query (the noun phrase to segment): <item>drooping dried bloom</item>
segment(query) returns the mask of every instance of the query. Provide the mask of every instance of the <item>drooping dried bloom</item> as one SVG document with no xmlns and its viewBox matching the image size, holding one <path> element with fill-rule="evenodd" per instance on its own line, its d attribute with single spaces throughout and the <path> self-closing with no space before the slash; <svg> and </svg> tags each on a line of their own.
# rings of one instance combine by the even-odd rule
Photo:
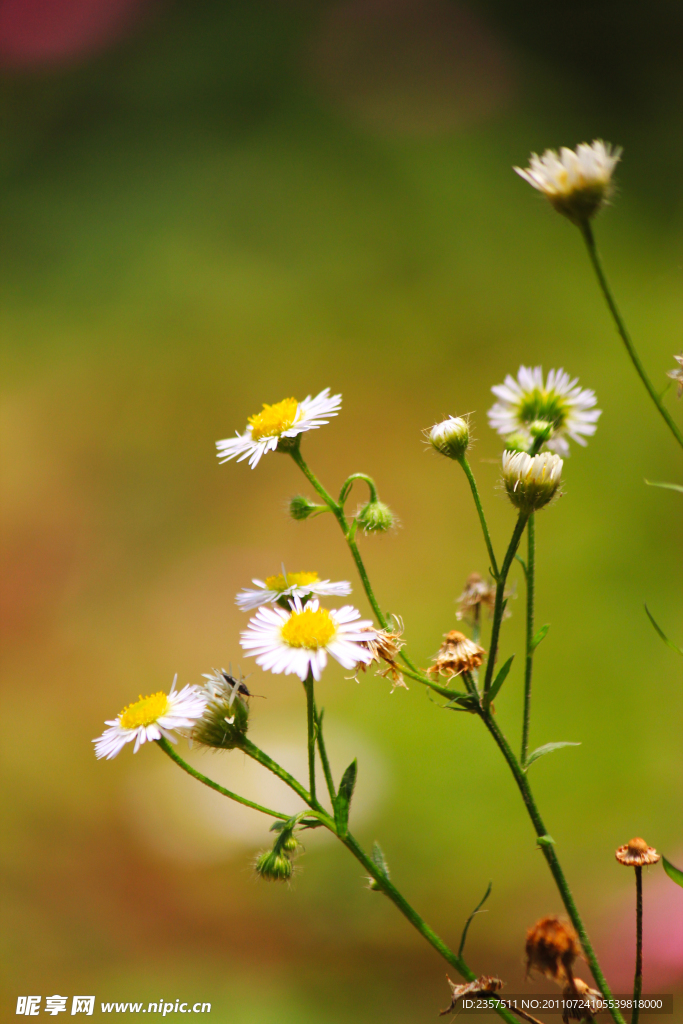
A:
<svg viewBox="0 0 683 1024">
<path fill-rule="evenodd" d="M 493 613 L 495 604 L 496 587 L 494 583 L 484 579 L 476 571 L 468 577 L 464 590 L 457 599 L 459 607 L 455 617 L 459 620 L 463 620 L 473 623 L 480 620 L 482 608 L 487 608 L 490 617 Z M 508 598 L 513 596 L 512 591 L 506 591 L 503 597 Z M 509 617 L 511 613 L 506 610 L 504 614 L 505 618 Z"/>
<path fill-rule="evenodd" d="M 632 839 L 625 845 L 617 849 L 615 855 L 617 860 L 623 865 L 628 866 L 640 867 L 646 865 L 657 863 L 661 858 L 655 849 L 648 846 L 644 839 L 637 837 Z"/>
<path fill-rule="evenodd" d="M 679 364 L 679 368 L 667 371 L 667 376 L 677 382 L 677 397 L 680 399 L 683 395 L 683 352 L 679 355 L 674 355 L 673 357 Z"/>
<path fill-rule="evenodd" d="M 566 1005 L 562 1016 L 563 1024 L 567 1024 L 571 1020 L 585 1021 L 589 1022 L 593 1021 L 595 1013 L 599 1012 L 603 998 L 600 992 L 592 988 L 580 978 L 573 978 L 571 982 L 564 987 L 562 995 Z"/>
<path fill-rule="evenodd" d="M 504 982 L 498 978 L 490 976 L 482 976 L 469 983 L 456 984 L 447 976 L 447 980 L 451 990 L 451 1004 L 439 1014 L 444 1015 L 456 1011 L 458 1001 L 466 997 L 479 998 L 494 995 L 504 986 Z"/>
<path fill-rule="evenodd" d="M 428 669 L 428 674 L 434 677 L 442 674 L 451 677 L 459 675 L 464 671 L 470 671 L 480 666 L 486 652 L 483 648 L 460 632 L 456 630 L 452 630 L 444 635 L 444 642 L 441 646 L 432 666 Z"/>
<path fill-rule="evenodd" d="M 571 925 L 555 916 L 548 916 L 541 919 L 527 932 L 526 947 L 526 964 L 527 976 L 531 970 L 536 970 L 555 981 L 571 983 L 573 978 L 572 970 L 575 960 L 581 953 L 577 935 Z"/>
<path fill-rule="evenodd" d="M 515 171 L 534 188 L 543 193 L 557 211 L 568 217 L 573 223 L 580 224 L 592 218 L 609 199 L 613 191 L 612 178 L 614 170 L 621 156 L 622 149 L 595 139 L 592 144 L 582 143 L 574 150 L 564 147 L 560 151 L 546 150 L 541 157 L 532 152 L 529 167 L 525 169 L 514 167 Z"/>
<path fill-rule="evenodd" d="M 368 640 L 363 643 L 372 656 L 370 663 L 360 662 L 356 670 L 365 672 L 372 662 L 383 663 L 387 666 L 376 674 L 384 678 L 390 677 L 393 683 L 391 693 L 398 687 L 408 689 L 397 661 L 398 654 L 406 642 L 401 639 L 403 631 L 403 623 L 398 617 L 394 617 L 395 627 L 393 631 L 385 628 L 380 630 L 366 629 L 369 635 Z"/>
<path fill-rule="evenodd" d="M 520 510 L 527 513 L 539 510 L 550 502 L 557 492 L 560 485 L 563 461 L 558 455 L 547 452 L 532 456 L 524 452 L 516 452 L 504 451 L 502 459 L 503 483 L 508 496 L 513 505 Z"/>
</svg>

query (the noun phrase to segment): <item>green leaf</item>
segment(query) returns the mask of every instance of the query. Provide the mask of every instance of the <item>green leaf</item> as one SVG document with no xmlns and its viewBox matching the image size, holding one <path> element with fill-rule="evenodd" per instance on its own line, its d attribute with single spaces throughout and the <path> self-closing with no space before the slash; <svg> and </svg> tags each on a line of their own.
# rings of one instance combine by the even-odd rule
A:
<svg viewBox="0 0 683 1024">
<path fill-rule="evenodd" d="M 673 882 L 682 887 L 683 887 L 683 871 L 677 868 L 663 856 L 662 861 L 665 872 L 670 877 Z"/>
<path fill-rule="evenodd" d="M 475 695 L 464 694 L 458 697 L 444 706 L 445 708 L 453 710 L 461 710 L 463 709 L 469 711 L 475 710 L 479 707 L 479 703 Z"/>
<path fill-rule="evenodd" d="M 371 853 L 371 859 L 380 873 L 389 880 L 390 874 L 387 862 L 379 843 L 375 841 Z M 381 884 L 371 878 L 369 886 L 370 890 L 375 891 L 382 891 Z"/>
<path fill-rule="evenodd" d="M 683 493 L 683 485 L 673 483 L 665 482 L 653 482 L 646 479 L 645 482 L 648 485 L 676 491 Z"/>
<path fill-rule="evenodd" d="M 348 824 L 349 808 L 356 782 L 357 776 L 357 761 L 355 758 L 343 774 L 335 802 L 335 822 L 338 831 L 341 836 L 345 836 L 348 830 Z"/>
<path fill-rule="evenodd" d="M 555 840 L 548 834 L 541 836 L 537 836 L 537 841 L 539 845 L 547 847 L 555 845 Z"/>
<path fill-rule="evenodd" d="M 547 754 L 561 748 L 581 745 L 581 742 L 575 742 L 562 741 L 558 742 L 552 742 L 544 745 L 538 748 L 531 753 L 526 760 L 525 769 L 529 767 L 534 761 Z"/>
<path fill-rule="evenodd" d="M 490 881 L 483 897 L 468 918 L 463 930 L 458 951 L 458 957 L 462 957 L 469 927 L 473 919 L 480 911 L 492 891 L 492 881 Z"/>
<path fill-rule="evenodd" d="M 533 638 L 531 645 L 531 650 L 534 651 L 540 644 L 543 640 L 547 634 L 551 624 L 544 624 L 538 631 Z"/>
<path fill-rule="evenodd" d="M 673 650 L 683 656 L 683 650 L 680 648 L 667 637 L 661 628 L 657 623 L 648 608 L 646 604 L 644 604 L 645 610 L 655 630 L 662 640 Z"/>
<path fill-rule="evenodd" d="M 512 655 L 503 665 L 498 672 L 485 698 L 487 708 L 497 695 L 506 679 L 510 671 L 515 655 Z"/>
</svg>

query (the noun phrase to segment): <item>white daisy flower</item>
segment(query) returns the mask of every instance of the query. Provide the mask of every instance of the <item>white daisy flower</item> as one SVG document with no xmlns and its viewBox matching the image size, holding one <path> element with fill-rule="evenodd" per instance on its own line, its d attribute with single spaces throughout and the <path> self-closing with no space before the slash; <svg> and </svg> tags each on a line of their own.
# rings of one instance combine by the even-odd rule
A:
<svg viewBox="0 0 683 1024">
<path fill-rule="evenodd" d="M 533 187 L 545 195 L 557 211 L 579 224 L 591 218 L 606 203 L 612 191 L 612 175 L 623 151 L 596 139 L 591 145 L 583 143 L 574 150 L 563 147 L 560 151 L 546 150 L 540 158 L 536 153 L 531 153 L 530 166 L 526 169 L 512 168 Z"/>
<path fill-rule="evenodd" d="M 304 572 L 290 573 L 283 570 L 281 574 L 268 577 L 264 581 L 257 579 L 251 580 L 258 589 L 245 589 L 236 596 L 236 603 L 242 610 L 247 611 L 264 605 L 279 602 L 283 598 L 287 599 L 297 597 L 303 600 L 311 595 L 346 596 L 351 593 L 351 583 L 344 581 L 319 580 L 317 572 Z"/>
<path fill-rule="evenodd" d="M 552 431 L 546 446 L 566 457 L 570 453 L 565 435 L 585 447 L 584 437 L 594 435 L 601 410 L 595 409 L 597 400 L 592 390 L 584 389 L 562 369 L 551 370 L 544 385 L 542 368 L 520 366 L 516 381 L 510 374 L 505 379 L 504 384 L 495 386 L 490 390 L 500 399 L 488 412 L 490 426 L 506 439 L 516 434 L 529 447 L 536 430 L 551 425 Z"/>
<path fill-rule="evenodd" d="M 282 439 L 292 439 L 304 432 L 325 425 L 330 417 L 337 415 L 341 405 L 341 395 L 330 395 L 330 389 L 326 388 L 313 399 L 310 395 L 300 402 L 293 398 L 287 398 L 273 405 L 264 404 L 262 411 L 248 418 L 248 425 L 244 433 L 235 437 L 216 442 L 221 463 L 237 457 L 238 462 L 247 458 L 253 470 L 265 453 L 276 450 Z"/>
<path fill-rule="evenodd" d="M 361 664 L 368 664 L 374 657 L 366 645 L 377 637 L 371 621 L 360 620 L 360 613 L 350 605 L 337 610 L 320 608 L 316 598 L 304 606 L 298 597 L 293 597 L 290 611 L 277 607 L 260 607 L 246 630 L 242 632 L 241 644 L 248 656 L 255 656 L 259 667 L 274 673 L 295 674 L 304 682 L 309 672 L 319 681 L 329 653 L 346 669 L 354 669 Z"/>
<path fill-rule="evenodd" d="M 563 462 L 559 455 L 548 452 L 543 452 L 532 457 L 525 452 L 514 451 L 504 451 L 502 459 L 503 482 L 508 496 L 515 507 L 527 512 L 538 510 L 549 503 L 556 493 L 560 485 Z"/>
<path fill-rule="evenodd" d="M 109 759 L 115 757 L 127 743 L 135 740 L 134 754 L 145 741 L 153 741 L 164 737 L 172 742 L 176 743 L 171 730 L 191 728 L 204 712 L 208 695 L 204 695 L 196 686 L 186 685 L 180 692 L 175 692 L 176 675 L 169 695 L 161 691 L 145 697 L 140 696 L 139 700 L 123 709 L 116 719 L 104 723 L 111 727 L 94 741 L 96 757 Z"/>
</svg>

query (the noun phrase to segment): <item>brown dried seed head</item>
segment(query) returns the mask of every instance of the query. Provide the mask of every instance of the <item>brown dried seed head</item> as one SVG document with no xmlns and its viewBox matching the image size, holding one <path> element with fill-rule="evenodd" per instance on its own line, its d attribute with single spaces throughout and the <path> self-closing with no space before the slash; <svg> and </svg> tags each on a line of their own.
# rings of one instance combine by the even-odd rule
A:
<svg viewBox="0 0 683 1024">
<path fill-rule="evenodd" d="M 593 1013 L 599 1012 L 599 1004 L 602 999 L 601 993 L 591 987 L 580 978 L 573 978 L 571 983 L 565 986 L 562 993 L 565 1003 L 565 1009 L 562 1016 L 563 1024 L 569 1024 L 570 1020 L 593 1022 Z"/>
<path fill-rule="evenodd" d="M 627 844 L 621 847 L 616 850 L 616 858 L 622 865 L 638 867 L 645 865 L 657 863 L 660 859 L 660 856 L 654 848 L 648 846 L 644 839 L 636 837 Z"/>
<path fill-rule="evenodd" d="M 445 1015 L 456 1010 L 458 1001 L 467 996 L 475 998 L 493 995 L 503 987 L 504 983 L 501 979 L 490 976 L 482 976 L 471 982 L 459 984 L 454 983 L 447 975 L 447 980 L 451 989 L 451 1005 L 444 1010 L 439 1015 Z"/>
<path fill-rule="evenodd" d="M 528 931 L 526 940 L 527 974 L 534 969 L 556 981 L 571 981 L 573 964 L 581 952 L 576 933 L 569 923 L 565 922 L 554 916 L 549 916 L 540 920 Z"/>
<path fill-rule="evenodd" d="M 486 652 L 483 648 L 460 632 L 455 629 L 444 635 L 444 642 L 441 646 L 432 666 L 428 671 L 431 676 L 442 674 L 450 677 L 460 674 L 464 671 L 469 671 L 480 666 Z"/>
<path fill-rule="evenodd" d="M 372 662 L 385 663 L 387 667 L 376 674 L 385 678 L 389 676 L 392 680 L 392 692 L 397 687 L 408 689 L 396 660 L 405 643 L 402 639 L 403 627 L 402 621 L 395 616 L 395 631 L 389 629 L 373 630 L 369 627 L 364 627 L 360 632 L 372 632 L 376 634 L 373 639 L 362 642 L 372 655 Z M 356 676 L 359 670 L 365 672 L 369 666 L 362 662 L 356 666 Z"/>
</svg>

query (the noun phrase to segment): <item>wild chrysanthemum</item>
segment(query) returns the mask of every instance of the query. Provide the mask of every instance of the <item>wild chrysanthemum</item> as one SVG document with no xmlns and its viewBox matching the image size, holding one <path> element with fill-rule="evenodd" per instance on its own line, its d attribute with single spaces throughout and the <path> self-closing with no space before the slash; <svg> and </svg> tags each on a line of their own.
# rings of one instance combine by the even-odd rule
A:
<svg viewBox="0 0 683 1024">
<path fill-rule="evenodd" d="M 145 741 L 157 740 L 163 737 L 176 743 L 171 731 L 190 728 L 201 718 L 208 698 L 195 686 L 189 684 L 177 693 L 175 689 L 176 676 L 169 695 L 161 691 L 145 697 L 140 696 L 138 701 L 125 707 L 116 719 L 104 723 L 111 727 L 94 741 L 96 757 L 110 759 L 117 755 L 126 744 L 135 740 L 134 754 Z"/>
<path fill-rule="evenodd" d="M 524 512 L 533 512 L 547 505 L 555 495 L 560 485 L 563 462 L 559 455 L 547 452 L 532 456 L 524 452 L 516 452 L 504 451 L 502 458 L 503 482 L 508 496 L 513 505 Z"/>
<path fill-rule="evenodd" d="M 569 455 L 568 437 L 585 447 L 584 437 L 594 435 L 601 410 L 594 408 L 597 401 L 593 390 L 583 389 L 562 368 L 550 371 L 544 384 L 542 368 L 520 366 L 516 381 L 510 374 L 506 376 L 504 384 L 492 387 L 492 392 L 500 399 L 488 412 L 490 426 L 505 438 L 515 435 L 524 439 L 528 448 L 541 428 L 551 425 L 546 446 L 564 456 Z"/>
<path fill-rule="evenodd" d="M 558 152 L 547 149 L 541 157 L 532 152 L 530 159 L 530 166 L 525 169 L 514 167 L 515 171 L 533 187 L 544 194 L 556 210 L 578 225 L 592 218 L 608 200 L 613 191 L 612 178 L 615 167 L 620 159 L 622 150 L 596 139 L 592 144 L 582 143 L 574 150 L 564 147 Z"/>
<path fill-rule="evenodd" d="M 667 371 L 667 376 L 677 383 L 677 397 L 680 398 L 683 396 L 683 353 L 672 356 L 679 364 L 678 368 Z"/>
<path fill-rule="evenodd" d="M 281 442 L 289 442 L 303 432 L 325 425 L 330 417 L 337 415 L 341 405 L 341 395 L 331 395 L 327 387 L 314 398 L 307 396 L 301 403 L 294 398 L 287 398 L 273 405 L 264 404 L 262 411 L 248 418 L 248 425 L 244 433 L 235 437 L 216 442 L 219 460 L 224 462 L 237 457 L 237 462 L 249 458 L 249 465 L 253 470 L 265 453 L 277 449 Z"/>
<path fill-rule="evenodd" d="M 374 630 L 370 621 L 360 619 L 360 613 L 350 605 L 332 611 L 321 607 L 315 598 L 304 606 L 298 597 L 293 597 L 290 612 L 278 607 L 260 607 L 241 636 L 241 644 L 248 656 L 255 656 L 257 664 L 263 669 L 274 673 L 295 674 L 304 681 L 310 671 L 315 679 L 319 681 L 329 654 L 346 669 L 355 669 L 360 663 L 367 664 L 374 657 L 366 645 Z"/>
<path fill-rule="evenodd" d="M 470 444 L 469 424 L 466 418 L 450 416 L 447 420 L 437 423 L 426 433 L 430 443 L 436 451 L 450 458 L 458 460 L 464 456 Z"/>
<path fill-rule="evenodd" d="M 351 583 L 344 581 L 319 580 L 317 572 L 284 573 L 268 577 L 264 581 L 257 579 L 252 580 L 257 589 L 245 589 L 236 596 L 236 603 L 245 612 L 266 604 L 272 604 L 282 600 L 297 597 L 303 600 L 311 596 L 348 596 L 351 592 Z"/>
<path fill-rule="evenodd" d="M 452 630 L 444 635 L 444 641 L 441 646 L 432 666 L 428 670 L 428 674 L 433 677 L 442 674 L 450 678 L 459 675 L 465 671 L 469 672 L 479 667 L 486 652 L 481 646 L 457 630 Z"/>
</svg>

